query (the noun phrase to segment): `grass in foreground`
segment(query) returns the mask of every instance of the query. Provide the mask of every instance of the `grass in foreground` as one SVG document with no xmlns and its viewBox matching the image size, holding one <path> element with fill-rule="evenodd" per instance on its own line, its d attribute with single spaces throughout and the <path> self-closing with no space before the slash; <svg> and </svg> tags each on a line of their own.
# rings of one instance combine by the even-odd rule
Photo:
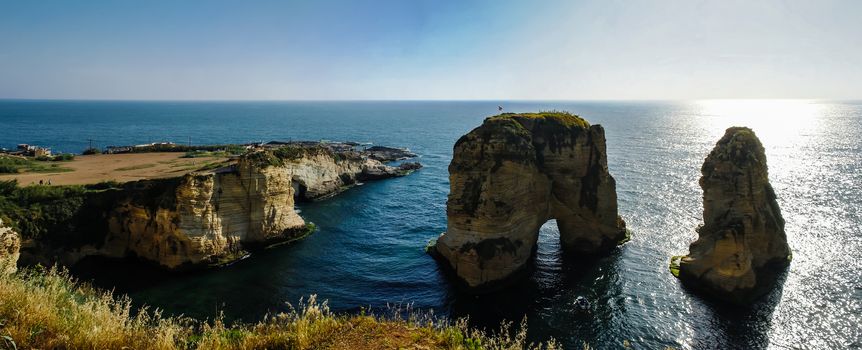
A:
<svg viewBox="0 0 862 350">
<path fill-rule="evenodd" d="M 525 342 L 525 327 L 515 334 L 509 332 L 510 325 L 504 325 L 499 333 L 492 335 L 468 328 L 464 319 L 453 324 L 428 317 L 385 317 L 369 315 L 340 315 L 330 312 L 325 302 L 317 302 L 314 296 L 289 312 L 266 317 L 258 323 L 226 325 L 221 320 L 201 321 L 188 318 L 165 317 L 157 310 L 142 309 L 134 314 L 128 297 L 119 297 L 77 282 L 65 272 L 57 269 L 29 269 L 7 276 L 0 276 L 0 348 L 71 348 L 117 349 L 122 348 L 145 349 L 390 349 L 410 348 L 431 349 L 490 349 L 559 348 L 554 342 L 534 346 Z"/>
</svg>

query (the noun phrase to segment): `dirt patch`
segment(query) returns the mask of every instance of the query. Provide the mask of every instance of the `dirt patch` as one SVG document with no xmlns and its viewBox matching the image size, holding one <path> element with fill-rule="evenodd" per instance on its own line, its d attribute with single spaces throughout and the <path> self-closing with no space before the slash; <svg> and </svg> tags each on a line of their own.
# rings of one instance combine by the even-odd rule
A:
<svg viewBox="0 0 862 350">
<path fill-rule="evenodd" d="M 38 184 L 40 180 L 44 183 L 49 182 L 53 185 L 91 184 L 107 181 L 125 182 L 146 179 L 150 179 L 176 177 L 201 168 L 212 168 L 218 163 L 229 161 L 224 157 L 214 157 L 180 158 L 185 154 L 180 152 L 162 152 L 160 153 L 145 153 L 90 155 L 77 156 L 74 161 L 62 162 L 63 167 L 72 170 L 64 172 L 52 172 L 9 174 L 0 175 L 0 181 L 15 179 L 23 186 L 34 184 Z"/>
</svg>

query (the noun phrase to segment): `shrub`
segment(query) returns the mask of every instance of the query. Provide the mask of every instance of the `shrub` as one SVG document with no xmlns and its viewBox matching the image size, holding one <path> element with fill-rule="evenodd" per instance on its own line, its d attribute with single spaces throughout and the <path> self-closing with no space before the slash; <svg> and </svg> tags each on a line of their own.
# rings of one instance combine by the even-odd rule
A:
<svg viewBox="0 0 862 350">
<path fill-rule="evenodd" d="M 70 153 L 62 153 L 64 154 L 59 154 L 54 156 L 51 160 L 54 161 L 70 161 L 75 159 L 75 155 Z"/>
<path fill-rule="evenodd" d="M 0 217 L 24 238 L 39 239 L 44 242 L 70 248 L 88 244 L 102 244 L 108 226 L 101 217 L 102 212 L 109 209 L 113 204 L 110 193 L 104 192 L 117 186 L 113 183 L 104 183 L 88 186 L 55 186 L 33 185 L 20 188 L 15 180 L 0 182 Z"/>
<path fill-rule="evenodd" d="M 226 152 L 231 155 L 238 155 L 242 154 L 246 152 L 246 148 L 244 146 L 238 145 L 227 145 L 225 148 L 225 152 Z"/>
<path fill-rule="evenodd" d="M 18 173 L 19 171 L 19 167 L 13 166 L 15 165 L 5 164 L 0 164 L 0 173 Z"/>
<path fill-rule="evenodd" d="M 53 158 L 43 157 L 38 158 L 35 160 L 30 158 L 6 156 L 0 155 L 0 173 L 12 173 L 35 172 L 53 172 L 70 171 L 70 169 L 60 167 L 56 164 L 47 164 L 43 162 L 37 161 L 39 158 L 47 162 Z"/>
</svg>

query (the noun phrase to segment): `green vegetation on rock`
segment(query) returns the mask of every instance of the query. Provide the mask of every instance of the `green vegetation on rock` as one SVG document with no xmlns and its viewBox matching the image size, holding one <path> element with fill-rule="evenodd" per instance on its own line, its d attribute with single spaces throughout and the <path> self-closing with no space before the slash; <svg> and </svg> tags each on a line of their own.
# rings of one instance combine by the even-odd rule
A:
<svg viewBox="0 0 862 350">
<path fill-rule="evenodd" d="M 215 149 L 211 146 L 204 146 L 203 149 L 196 149 L 188 151 L 180 158 L 188 158 L 211 157 L 228 157 L 234 155 L 241 155 L 246 153 L 246 148 L 242 146 L 236 145 L 225 145 Z"/>
<path fill-rule="evenodd" d="M 71 161 L 75 159 L 75 155 L 74 154 L 66 153 L 63 153 L 52 156 L 40 156 L 35 158 L 35 160 L 40 161 Z"/>
<path fill-rule="evenodd" d="M 617 244 L 620 245 L 624 244 L 630 241 L 632 233 L 630 229 L 625 229 L 625 234 L 623 238 L 619 240 Z"/>
<path fill-rule="evenodd" d="M 108 212 L 122 199 L 127 199 L 153 211 L 159 208 L 174 208 L 176 204 L 174 192 L 181 179 L 163 179 L 139 181 L 122 184 L 114 182 L 106 182 L 90 185 L 71 185 L 57 186 L 35 185 L 20 187 L 16 180 L 0 181 L 0 217 L 25 239 L 37 239 L 41 242 L 64 247 L 77 247 L 88 244 L 101 245 L 108 231 L 107 223 L 102 216 Z"/>
<path fill-rule="evenodd" d="M 229 153 L 222 151 L 212 151 L 196 150 L 194 151 L 189 151 L 184 154 L 181 158 L 192 158 L 213 157 L 226 157 L 230 155 Z"/>
<path fill-rule="evenodd" d="M 284 166 L 286 162 L 294 161 L 304 157 L 325 154 L 332 156 L 336 161 L 342 158 L 327 148 L 322 146 L 314 147 L 306 147 L 291 145 L 286 145 L 272 150 L 264 150 L 245 154 L 243 157 L 251 163 L 262 167 L 273 166 Z"/>
<path fill-rule="evenodd" d="M 71 219 L 78 211 L 82 207 L 87 189 L 82 186 L 52 186 L 36 185 L 24 187 L 18 187 L 16 180 L 0 181 L 0 217 L 24 238 L 39 238 L 47 236 L 49 231 L 54 228 L 63 229 L 63 223 Z"/>
<path fill-rule="evenodd" d="M 191 152 L 198 151 L 225 152 L 231 154 L 241 154 L 245 152 L 245 147 L 241 145 L 231 144 L 209 145 L 194 145 L 172 144 L 157 144 L 153 145 L 141 146 L 132 147 L 128 152 L 135 153 L 171 152 Z"/>
<path fill-rule="evenodd" d="M 669 267 L 670 271 L 675 277 L 679 277 L 680 269 L 680 262 L 683 257 L 684 259 L 684 256 L 672 256 L 670 262 Z"/>
<path fill-rule="evenodd" d="M 424 249 L 425 252 L 431 254 L 435 251 L 435 249 L 437 242 L 437 238 L 433 238 L 429 240 Z"/>
<path fill-rule="evenodd" d="M 272 242 L 265 244 L 265 248 L 271 248 L 288 244 L 301 240 L 307 237 L 317 231 L 317 226 L 312 222 L 308 222 L 302 227 L 286 230 L 281 237 L 269 241 Z M 247 244 L 253 247 L 256 245 L 254 244 Z"/>
<path fill-rule="evenodd" d="M 535 113 L 505 113 L 488 118 L 489 120 L 506 119 L 519 120 L 517 119 L 546 121 L 559 124 L 568 127 L 577 127 L 585 129 L 589 128 L 590 124 L 584 119 L 576 115 L 563 111 L 542 111 Z"/>
</svg>

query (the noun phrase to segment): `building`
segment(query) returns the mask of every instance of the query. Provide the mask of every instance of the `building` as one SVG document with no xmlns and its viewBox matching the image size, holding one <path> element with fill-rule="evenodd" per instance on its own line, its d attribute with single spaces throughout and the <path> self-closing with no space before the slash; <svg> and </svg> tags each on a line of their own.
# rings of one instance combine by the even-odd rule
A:
<svg viewBox="0 0 862 350">
<path fill-rule="evenodd" d="M 48 157 L 52 156 L 52 152 L 49 148 L 26 144 L 18 144 L 16 152 L 10 152 L 10 154 L 17 154 L 25 156 L 34 157 Z"/>
</svg>

